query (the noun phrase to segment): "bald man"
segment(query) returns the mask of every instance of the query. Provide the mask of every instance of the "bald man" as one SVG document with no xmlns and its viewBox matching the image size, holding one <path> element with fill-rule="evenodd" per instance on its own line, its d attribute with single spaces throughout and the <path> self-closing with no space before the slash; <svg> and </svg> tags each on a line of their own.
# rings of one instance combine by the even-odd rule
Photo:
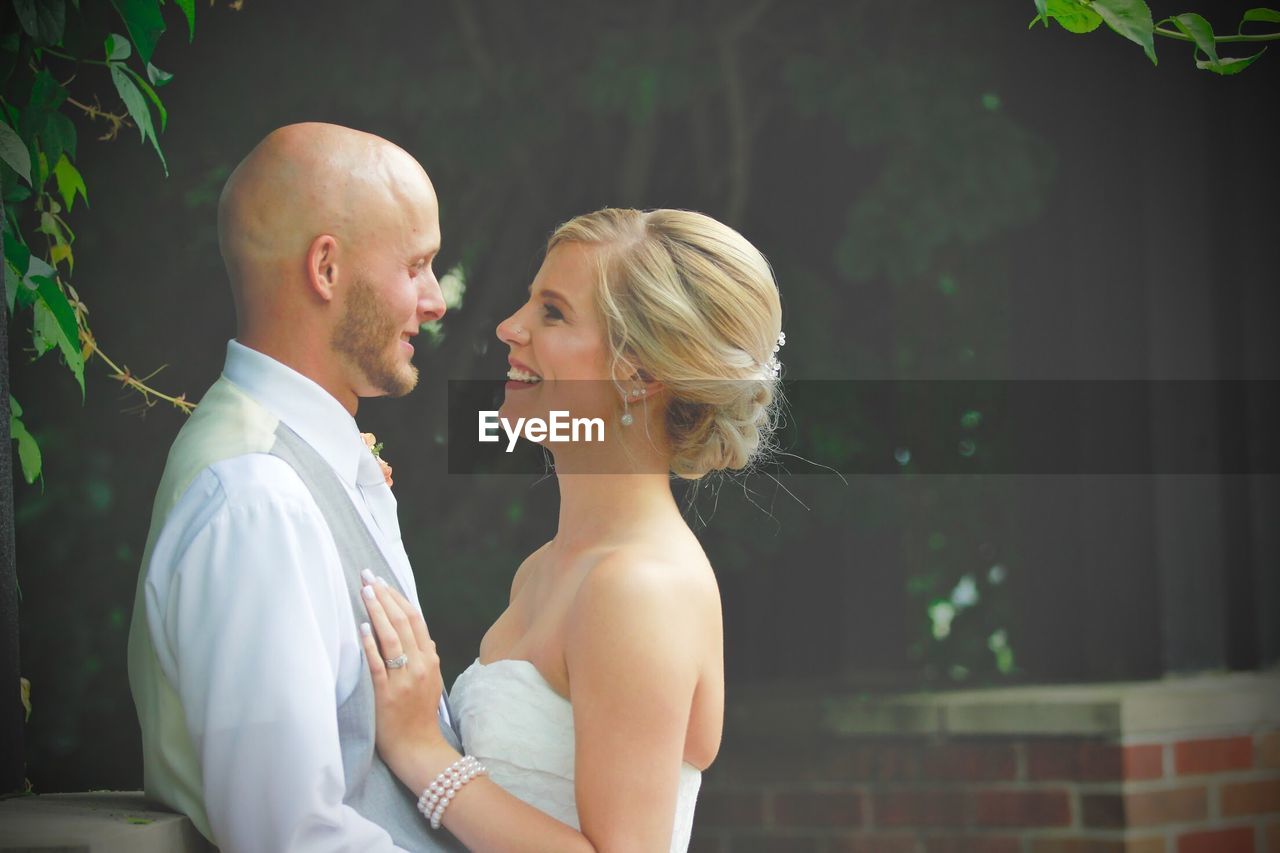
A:
<svg viewBox="0 0 1280 853">
<path fill-rule="evenodd" d="M 407 394 L 417 383 L 412 341 L 422 324 L 442 317 L 446 309 L 432 266 L 441 241 L 435 193 L 422 167 L 407 152 L 376 136 L 330 125 L 300 123 L 271 132 L 242 162 L 228 180 L 219 204 L 219 238 L 236 309 L 237 337 L 228 343 L 224 370 L 175 439 L 157 495 L 137 590 L 129 641 L 129 680 L 141 723 L 146 793 L 191 817 L 199 831 L 224 851 L 366 851 L 462 849 L 446 832 L 434 832 L 416 810 L 416 793 L 405 790 L 376 754 L 372 687 L 360 643 L 362 572 L 372 572 L 417 602 L 414 580 L 400 537 L 394 499 L 354 420 L 360 397 Z M 457 743 L 442 699 L 441 730 Z"/>
</svg>

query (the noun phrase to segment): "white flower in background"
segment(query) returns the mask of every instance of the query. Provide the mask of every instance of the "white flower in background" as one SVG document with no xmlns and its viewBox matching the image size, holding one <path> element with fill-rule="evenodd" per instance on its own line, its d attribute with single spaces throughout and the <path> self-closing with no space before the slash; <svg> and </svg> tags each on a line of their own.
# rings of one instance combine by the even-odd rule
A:
<svg viewBox="0 0 1280 853">
<path fill-rule="evenodd" d="M 957 612 L 955 607 L 948 601 L 937 601 L 929 606 L 928 613 L 932 623 L 932 634 L 936 640 L 944 639 L 950 634 L 952 622 Z"/>
<path fill-rule="evenodd" d="M 466 269 L 462 263 L 458 263 L 445 273 L 439 280 L 439 284 L 446 307 L 450 310 L 455 310 L 462 306 L 467 286 L 466 275 Z"/>
<path fill-rule="evenodd" d="M 950 600 L 957 611 L 974 606 L 979 600 L 979 592 L 973 576 L 966 574 L 961 579 L 951 593 Z"/>
<path fill-rule="evenodd" d="M 460 261 L 439 278 L 439 284 L 446 309 L 452 311 L 462 307 L 467 286 L 465 267 Z M 443 342 L 445 335 L 442 324 L 440 320 L 434 320 L 421 325 L 421 330 L 432 345 L 437 346 Z"/>
<path fill-rule="evenodd" d="M 997 669 L 1002 673 L 1008 674 L 1015 668 L 1013 651 L 1008 642 L 1008 636 L 1005 629 L 999 629 L 991 634 L 988 640 L 988 647 L 995 656 Z"/>
<path fill-rule="evenodd" d="M 990 584 L 995 585 L 1001 584 L 1007 577 L 1007 568 L 1002 564 L 994 564 L 988 571 L 987 577 Z"/>
</svg>

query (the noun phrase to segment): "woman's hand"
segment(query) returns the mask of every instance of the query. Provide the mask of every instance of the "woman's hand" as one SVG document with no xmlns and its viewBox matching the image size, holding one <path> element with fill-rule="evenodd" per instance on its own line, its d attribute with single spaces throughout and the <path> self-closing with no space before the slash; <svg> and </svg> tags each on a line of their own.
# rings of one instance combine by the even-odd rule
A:
<svg viewBox="0 0 1280 853">
<path fill-rule="evenodd" d="M 443 686 L 436 648 L 421 614 L 400 594 L 367 570 L 361 574 L 366 583 L 361 592 L 371 621 L 361 626 L 363 647 L 370 669 L 376 704 L 376 747 L 383 759 L 397 776 L 411 788 L 418 787 L 423 775 L 442 761 L 445 767 L 457 756 L 441 733 L 438 721 L 438 708 Z M 393 666 L 397 659 L 405 661 L 402 666 Z"/>
</svg>

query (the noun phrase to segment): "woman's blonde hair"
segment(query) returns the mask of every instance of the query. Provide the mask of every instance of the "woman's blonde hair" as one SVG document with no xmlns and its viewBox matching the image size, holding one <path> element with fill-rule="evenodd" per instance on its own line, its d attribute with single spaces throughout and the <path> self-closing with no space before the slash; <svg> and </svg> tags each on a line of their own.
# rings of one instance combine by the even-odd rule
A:
<svg viewBox="0 0 1280 853">
<path fill-rule="evenodd" d="M 682 478 L 697 479 L 712 471 L 746 468 L 770 444 L 781 401 L 772 359 L 781 328 L 781 305 L 776 281 L 764 256 L 735 230 L 701 213 L 664 209 L 647 211 L 607 208 L 575 218 L 557 228 L 548 242 L 548 252 L 565 242 L 597 247 L 594 255 L 598 268 L 596 303 L 604 321 L 614 374 L 627 367 L 662 383 L 667 393 L 666 431 L 672 453 L 671 470 Z"/>
</svg>

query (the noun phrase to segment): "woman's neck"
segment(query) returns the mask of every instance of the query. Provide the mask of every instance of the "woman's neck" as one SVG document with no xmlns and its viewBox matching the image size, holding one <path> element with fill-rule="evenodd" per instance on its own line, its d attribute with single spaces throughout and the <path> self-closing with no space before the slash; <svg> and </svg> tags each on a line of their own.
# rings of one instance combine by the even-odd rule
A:
<svg viewBox="0 0 1280 853">
<path fill-rule="evenodd" d="M 560 493 L 559 523 L 553 545 L 558 550 L 575 551 L 629 538 L 628 533 L 656 518 L 680 515 L 670 484 L 669 474 L 646 473 L 642 474 L 562 474 L 557 477 Z"/>
</svg>

